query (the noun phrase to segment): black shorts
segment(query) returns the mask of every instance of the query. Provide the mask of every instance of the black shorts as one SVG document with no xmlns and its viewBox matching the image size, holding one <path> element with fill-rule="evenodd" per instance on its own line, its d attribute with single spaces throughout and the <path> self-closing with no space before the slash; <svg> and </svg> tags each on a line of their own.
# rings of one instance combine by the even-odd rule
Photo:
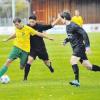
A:
<svg viewBox="0 0 100 100">
<path fill-rule="evenodd" d="M 86 51 L 84 46 L 80 46 L 82 47 L 77 47 L 73 48 L 73 55 L 79 57 L 80 57 L 80 61 L 82 64 L 83 60 L 88 60 L 87 56 L 85 52 Z"/>
<path fill-rule="evenodd" d="M 49 60 L 48 54 L 46 50 L 47 49 L 41 49 L 43 50 L 38 49 L 40 50 L 31 49 L 30 52 L 30 56 L 34 58 L 35 60 L 38 55 L 39 59 L 45 60 Z"/>
</svg>

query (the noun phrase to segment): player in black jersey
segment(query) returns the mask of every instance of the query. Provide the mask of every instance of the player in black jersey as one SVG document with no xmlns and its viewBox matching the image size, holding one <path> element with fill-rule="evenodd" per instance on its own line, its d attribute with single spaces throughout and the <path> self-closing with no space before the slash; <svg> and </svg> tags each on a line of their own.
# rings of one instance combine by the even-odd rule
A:
<svg viewBox="0 0 100 100">
<path fill-rule="evenodd" d="M 48 56 L 48 55 L 45 44 L 43 38 L 37 37 L 39 36 L 33 36 L 35 37 L 31 36 L 30 39 L 30 46 L 31 44 L 30 54 L 28 58 L 27 64 L 26 65 L 24 75 L 24 80 L 28 80 L 27 79 L 30 69 L 30 67 L 32 63 L 36 58 L 37 56 L 41 59 L 42 59 L 45 64 L 53 74 L 54 70 L 54 68 L 53 68 Z M 49 29 L 53 27 L 55 22 L 49 25 L 45 25 L 37 23 L 36 18 L 36 17 L 37 16 L 33 15 L 29 17 L 29 24 L 28 25 L 36 30 L 40 32 L 42 32 Z"/>
<path fill-rule="evenodd" d="M 70 13 L 66 12 L 63 12 L 60 16 L 62 22 L 66 24 L 66 32 L 68 36 L 69 37 L 64 40 L 64 45 L 68 42 L 70 42 L 73 52 L 73 56 L 72 54 L 70 62 L 71 63 L 73 71 L 75 76 L 75 80 L 68 83 L 72 84 L 70 85 L 80 86 L 79 78 L 79 74 L 78 61 L 80 61 L 82 65 L 83 65 L 88 69 L 92 71 L 100 71 L 100 67 L 96 65 L 91 64 L 88 59 L 86 53 L 87 51 L 87 53 L 91 52 L 90 47 L 90 42 L 87 34 L 84 29 L 79 26 L 76 24 L 72 22 L 71 21 L 71 17 Z"/>
</svg>

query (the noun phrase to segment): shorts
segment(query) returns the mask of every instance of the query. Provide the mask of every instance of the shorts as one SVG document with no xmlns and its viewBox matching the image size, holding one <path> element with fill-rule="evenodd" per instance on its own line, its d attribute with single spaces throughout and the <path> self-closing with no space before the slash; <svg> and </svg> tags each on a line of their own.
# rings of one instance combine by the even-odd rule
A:
<svg viewBox="0 0 100 100">
<path fill-rule="evenodd" d="M 84 46 L 80 47 L 77 47 L 73 48 L 73 55 L 79 57 L 80 57 L 80 61 L 82 64 L 83 60 L 88 60 L 87 56 L 85 52 L 86 51 Z"/>
<path fill-rule="evenodd" d="M 27 62 L 28 58 L 28 52 L 26 52 L 19 48 L 15 46 L 14 46 L 8 57 L 9 59 L 14 60 L 18 58 L 20 58 L 20 66 L 22 67 L 23 66 L 24 67 Z"/>
<path fill-rule="evenodd" d="M 37 55 L 39 58 L 40 59 L 45 60 L 49 60 L 48 54 L 46 50 L 46 49 L 39 50 L 41 49 L 37 50 L 32 49 L 31 48 L 30 53 L 29 55 L 35 59 L 36 59 Z"/>
</svg>

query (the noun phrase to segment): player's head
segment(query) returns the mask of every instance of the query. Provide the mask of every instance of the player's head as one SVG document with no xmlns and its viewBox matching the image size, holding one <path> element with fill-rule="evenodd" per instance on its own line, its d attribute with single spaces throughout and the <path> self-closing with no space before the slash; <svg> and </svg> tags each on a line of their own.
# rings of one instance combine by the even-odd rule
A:
<svg viewBox="0 0 100 100">
<path fill-rule="evenodd" d="M 75 12 L 75 16 L 79 16 L 80 15 L 79 10 L 76 9 Z"/>
<path fill-rule="evenodd" d="M 23 26 L 20 18 L 15 18 L 13 21 L 14 24 L 16 28 L 21 29 Z"/>
<path fill-rule="evenodd" d="M 60 13 L 62 14 L 60 15 L 62 19 L 62 22 L 65 23 L 67 21 L 65 20 L 70 21 L 71 21 L 71 16 L 69 12 L 62 12 L 64 13 Z"/>
<path fill-rule="evenodd" d="M 30 26 L 34 26 L 37 22 L 36 19 L 37 19 L 35 15 L 33 15 L 29 17 L 29 22 Z"/>
</svg>

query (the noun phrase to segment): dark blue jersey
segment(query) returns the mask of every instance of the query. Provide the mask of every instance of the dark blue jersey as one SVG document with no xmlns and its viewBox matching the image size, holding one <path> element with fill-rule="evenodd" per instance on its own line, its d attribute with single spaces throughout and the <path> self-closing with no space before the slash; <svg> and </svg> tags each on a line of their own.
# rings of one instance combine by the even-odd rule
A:
<svg viewBox="0 0 100 100">
<path fill-rule="evenodd" d="M 84 45 L 85 47 L 89 47 L 90 45 L 89 39 L 87 34 L 84 29 L 79 26 L 76 24 L 72 22 L 70 24 L 66 26 L 66 30 L 68 37 L 70 43 L 72 47 L 73 48 L 77 46 L 78 47 L 80 47 Z"/>
<path fill-rule="evenodd" d="M 35 35 L 36 36 L 30 36 L 30 40 L 31 50 L 32 48 L 37 50 L 38 48 L 38 50 L 41 49 L 39 50 L 44 49 L 45 49 L 45 44 L 43 38 Z M 39 32 L 42 32 L 51 28 L 52 28 L 52 25 L 44 25 L 36 23 L 36 25 L 31 28 L 33 28 Z M 30 26 L 29 23 L 28 25 Z"/>
</svg>

